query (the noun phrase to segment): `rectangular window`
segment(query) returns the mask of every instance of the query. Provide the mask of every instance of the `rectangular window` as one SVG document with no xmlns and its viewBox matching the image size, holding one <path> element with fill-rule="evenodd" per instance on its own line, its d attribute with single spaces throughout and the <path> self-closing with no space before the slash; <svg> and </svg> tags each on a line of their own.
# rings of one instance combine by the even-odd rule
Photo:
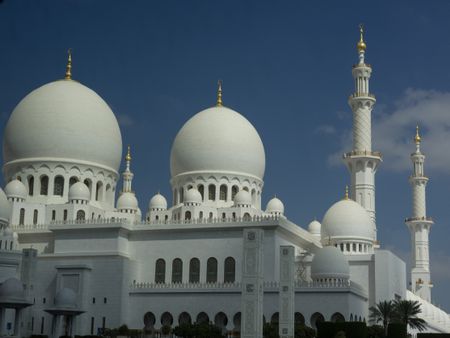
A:
<svg viewBox="0 0 450 338">
<path fill-rule="evenodd" d="M 33 332 L 34 328 L 34 317 L 32 317 L 31 320 L 31 332 Z"/>
<path fill-rule="evenodd" d="M 102 329 L 104 330 L 106 326 L 106 317 L 103 317 L 102 320 Z"/>
<path fill-rule="evenodd" d="M 91 331 L 90 332 L 92 336 L 94 333 L 94 317 L 91 317 Z"/>
<path fill-rule="evenodd" d="M 104 300 L 104 304 L 107 304 L 107 298 L 105 296 Z"/>
<path fill-rule="evenodd" d="M 46 304 L 46 298 L 43 298 L 43 304 Z"/>
<path fill-rule="evenodd" d="M 44 332 L 44 322 L 45 318 L 43 316 L 41 319 L 41 324 L 40 333 L 43 334 Z"/>
<path fill-rule="evenodd" d="M 95 304 L 96 300 L 94 296 L 92 299 L 92 303 Z"/>
<path fill-rule="evenodd" d="M 55 220 L 56 218 L 56 210 L 52 210 L 52 220 Z"/>
</svg>

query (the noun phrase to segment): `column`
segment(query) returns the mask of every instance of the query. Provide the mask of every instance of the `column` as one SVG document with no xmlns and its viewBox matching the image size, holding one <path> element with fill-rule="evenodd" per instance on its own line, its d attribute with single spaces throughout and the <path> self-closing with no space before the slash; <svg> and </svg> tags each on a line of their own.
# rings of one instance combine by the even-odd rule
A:
<svg viewBox="0 0 450 338">
<path fill-rule="evenodd" d="M 295 298 L 294 289 L 294 264 L 295 248 L 292 246 L 280 246 L 280 259 L 279 300 L 279 334 L 280 338 L 294 338 L 294 302 Z"/>
</svg>

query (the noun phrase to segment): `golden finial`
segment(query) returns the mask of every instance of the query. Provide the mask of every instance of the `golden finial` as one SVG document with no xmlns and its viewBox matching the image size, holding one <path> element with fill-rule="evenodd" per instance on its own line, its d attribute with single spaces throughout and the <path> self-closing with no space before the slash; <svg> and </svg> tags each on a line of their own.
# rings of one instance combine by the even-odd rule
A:
<svg viewBox="0 0 450 338">
<path fill-rule="evenodd" d="M 357 45 L 357 48 L 358 52 L 363 52 L 365 51 L 367 46 L 366 45 L 364 41 L 363 34 L 364 36 L 364 29 L 363 24 L 361 24 L 359 25 L 360 35 L 360 40 Z"/>
<path fill-rule="evenodd" d="M 348 200 L 349 198 L 348 185 L 346 185 L 345 192 L 344 200 Z"/>
<path fill-rule="evenodd" d="M 72 66 L 72 59 L 71 52 L 71 48 L 69 48 L 68 51 L 68 60 L 66 68 L 65 79 L 67 80 L 71 80 L 72 78 L 71 70 Z"/>
<path fill-rule="evenodd" d="M 419 145 L 421 142 L 421 137 L 419 133 L 419 127 L 420 126 L 416 125 L 416 134 L 414 138 L 414 143 L 415 141 L 416 145 Z"/>
<path fill-rule="evenodd" d="M 131 156 L 131 152 L 129 144 L 127 148 L 127 153 L 125 157 L 125 160 L 129 162 L 129 160 L 130 162 L 132 158 Z"/>
<path fill-rule="evenodd" d="M 220 80 L 219 79 L 218 84 L 217 101 L 216 106 L 220 107 L 223 106 L 222 97 L 222 81 Z"/>
</svg>

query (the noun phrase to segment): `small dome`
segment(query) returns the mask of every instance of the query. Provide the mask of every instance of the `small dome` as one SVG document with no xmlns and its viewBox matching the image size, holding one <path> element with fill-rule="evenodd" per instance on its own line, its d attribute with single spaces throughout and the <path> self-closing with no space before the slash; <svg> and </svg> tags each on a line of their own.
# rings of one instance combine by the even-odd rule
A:
<svg viewBox="0 0 450 338">
<path fill-rule="evenodd" d="M 11 181 L 7 184 L 5 188 L 5 192 L 8 198 L 14 198 L 25 199 L 27 195 L 28 194 L 27 189 L 23 183 L 17 179 Z"/>
<path fill-rule="evenodd" d="M 271 213 L 279 214 L 283 214 L 284 212 L 284 205 L 281 200 L 275 197 L 268 202 L 266 208 L 266 212 Z"/>
<path fill-rule="evenodd" d="M 25 296 L 23 284 L 21 281 L 15 278 L 10 278 L 6 280 L 0 285 L 0 299 L 17 300 L 24 300 Z"/>
<path fill-rule="evenodd" d="M 82 200 L 89 201 L 90 199 L 90 191 L 88 187 L 82 182 L 76 182 L 70 187 L 68 197 L 69 197 L 69 201 L 72 200 Z"/>
<path fill-rule="evenodd" d="M 252 202 L 252 200 L 251 196 L 249 192 L 245 190 L 241 190 L 235 195 L 234 200 L 234 206 L 251 206 Z"/>
<path fill-rule="evenodd" d="M 73 289 L 69 288 L 62 288 L 57 294 L 55 298 L 55 306 L 58 308 L 72 309 L 76 309 L 77 307 L 77 298 L 76 294 Z"/>
<path fill-rule="evenodd" d="M 349 265 L 347 259 L 341 251 L 335 247 L 331 246 L 327 246 L 317 250 L 315 254 L 311 264 L 311 277 L 313 280 L 322 279 L 349 279 L 350 275 Z"/>
<path fill-rule="evenodd" d="M 120 196 L 117 201 L 117 209 L 120 210 L 138 210 L 138 201 L 134 193 L 128 192 L 123 192 Z"/>
<path fill-rule="evenodd" d="M 159 193 L 158 193 L 152 197 L 149 202 L 149 208 L 150 210 L 161 209 L 166 210 L 167 208 L 167 201 L 165 197 Z"/>
<path fill-rule="evenodd" d="M 3 190 L 0 187 L 0 221 L 3 221 L 4 223 L 8 223 L 10 218 L 11 212 L 11 206 L 8 200 L 7 201 L 7 197 Z"/>
<path fill-rule="evenodd" d="M 184 203 L 188 203 L 201 204 L 202 202 L 202 197 L 200 193 L 197 189 L 193 188 L 190 188 L 186 193 L 184 197 Z"/>
<path fill-rule="evenodd" d="M 317 220 L 313 220 L 313 221 L 309 223 L 308 227 L 308 231 L 313 235 L 320 236 L 321 234 L 321 224 Z"/>
<path fill-rule="evenodd" d="M 322 238 L 355 238 L 369 241 L 373 241 L 374 237 L 372 221 L 366 210 L 358 203 L 350 199 L 344 199 L 337 202 L 330 207 L 323 218 L 322 225 Z"/>
</svg>

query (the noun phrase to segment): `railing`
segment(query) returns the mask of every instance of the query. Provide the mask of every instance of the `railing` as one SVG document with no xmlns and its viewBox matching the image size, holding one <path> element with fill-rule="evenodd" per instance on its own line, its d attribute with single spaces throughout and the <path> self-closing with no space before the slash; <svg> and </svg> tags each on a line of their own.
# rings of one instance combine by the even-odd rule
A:
<svg viewBox="0 0 450 338">
<path fill-rule="evenodd" d="M 356 98 L 367 98 L 367 97 L 375 99 L 375 95 L 370 93 L 354 93 L 349 96 L 349 99 Z"/>
<path fill-rule="evenodd" d="M 51 226 L 52 225 L 57 225 L 88 224 L 124 224 L 122 223 L 129 221 L 125 218 L 98 218 L 94 219 L 90 219 L 72 220 L 56 220 L 50 221 Z"/>
<path fill-rule="evenodd" d="M 134 222 L 134 225 L 162 225 L 171 224 L 175 225 L 180 224 L 204 224 L 227 223 L 254 222 L 267 221 L 276 221 L 282 218 L 278 215 L 254 215 L 247 217 L 230 217 L 222 218 L 218 217 L 212 218 L 202 218 L 184 219 L 180 220 L 170 219 L 148 220 L 140 222 Z"/>
<path fill-rule="evenodd" d="M 366 155 L 376 157 L 382 157 L 382 153 L 378 151 L 359 150 L 352 150 L 354 151 L 348 152 L 343 154 L 343 158 L 345 158 L 353 156 L 357 156 Z"/>
<path fill-rule="evenodd" d="M 407 218 L 406 217 L 405 222 L 416 221 L 424 221 L 433 222 L 433 218 L 431 217 L 409 217 L 411 218 Z"/>
<path fill-rule="evenodd" d="M 15 224 L 17 225 L 10 225 L 10 226 L 13 231 L 24 230 L 47 230 L 49 226 L 48 224 L 25 224 L 19 225 Z"/>
<path fill-rule="evenodd" d="M 364 63 L 362 64 L 355 64 L 351 67 L 354 68 L 360 67 L 362 66 L 370 68 L 372 68 L 370 64 Z"/>
</svg>

